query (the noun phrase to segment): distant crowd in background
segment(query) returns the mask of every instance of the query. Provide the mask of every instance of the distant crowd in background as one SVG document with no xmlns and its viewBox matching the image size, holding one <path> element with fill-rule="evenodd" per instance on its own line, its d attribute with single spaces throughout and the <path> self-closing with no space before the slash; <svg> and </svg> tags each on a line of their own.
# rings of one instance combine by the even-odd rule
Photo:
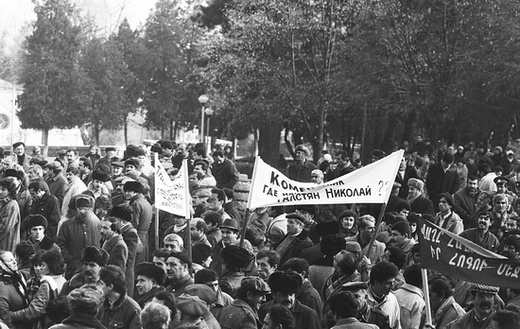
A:
<svg viewBox="0 0 520 329">
<path fill-rule="evenodd" d="M 251 209 L 249 218 L 245 218 L 245 207 L 250 181 L 238 171 L 231 148 L 212 149 L 209 155 L 203 144 L 190 145 L 164 140 L 148 147 L 129 145 L 119 157 L 116 148 L 91 146 L 87 154 L 79 154 L 72 148 L 58 153 L 56 158 L 44 158 L 39 147 L 27 154 L 24 142 L 15 143 L 10 150 L 3 150 L 0 167 L 0 327 L 23 328 L 255 328 L 273 329 L 364 328 L 520 328 L 520 291 L 466 282 L 429 270 L 428 285 L 433 323 L 426 323 L 420 252 L 417 237 L 417 222 L 422 218 L 508 258 L 520 258 L 520 200 L 520 140 L 492 148 L 475 144 L 435 147 L 419 137 L 411 149 L 407 145 L 387 204 L 341 204 L 269 207 Z M 361 161 L 352 161 L 342 153 L 333 155 L 324 151 L 317 164 L 312 162 L 310 149 L 300 144 L 294 148 L 294 162 L 280 157 L 277 167 L 293 180 L 321 184 L 360 168 Z M 154 209 L 154 152 L 172 179 L 176 177 L 184 160 L 188 167 L 192 213 L 191 220 Z M 380 150 L 372 150 L 372 162 L 381 159 L 387 154 Z M 376 228 L 376 219 L 382 212 L 382 224 Z"/>
</svg>

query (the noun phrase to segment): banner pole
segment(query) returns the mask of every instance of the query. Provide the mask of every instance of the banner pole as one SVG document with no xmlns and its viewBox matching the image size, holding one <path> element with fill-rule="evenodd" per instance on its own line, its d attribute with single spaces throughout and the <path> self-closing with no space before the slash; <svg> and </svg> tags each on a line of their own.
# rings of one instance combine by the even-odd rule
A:
<svg viewBox="0 0 520 329">
<path fill-rule="evenodd" d="M 155 208 L 155 223 L 154 227 L 155 235 L 155 246 L 156 250 L 158 250 L 160 245 L 159 233 L 160 211 L 158 208 Z M 159 157 L 157 152 L 154 152 L 154 195 L 157 196 L 158 194 L 158 190 L 157 192 L 158 187 L 156 175 L 158 169 Z"/>
<path fill-rule="evenodd" d="M 427 270 L 422 268 L 421 270 L 422 276 L 422 282 L 424 295 L 425 305 L 426 323 L 433 324 L 432 322 L 431 309 L 429 297 L 429 293 L 428 278 Z"/>
<path fill-rule="evenodd" d="M 375 242 L 377 236 L 381 225 L 382 219 L 386 210 L 387 203 L 386 202 L 382 204 L 382 207 L 376 222 L 374 234 L 371 239 L 368 245 L 368 249 L 366 257 L 369 259 L 372 252 L 372 247 Z"/>
<path fill-rule="evenodd" d="M 241 231 L 240 238 L 239 247 L 242 247 L 244 242 L 248 222 L 251 215 L 250 210 L 249 208 L 246 208 L 245 219 L 244 217 L 243 228 L 242 226 Z"/>
<path fill-rule="evenodd" d="M 192 260 L 192 250 L 191 227 L 191 222 L 192 218 L 191 207 L 189 188 L 188 165 L 187 161 L 188 160 L 184 159 L 181 166 L 182 173 L 183 177 L 183 181 L 185 193 L 184 200 L 185 198 L 185 208 L 186 210 L 185 217 L 187 221 L 187 230 L 188 230 L 186 247 L 187 254 L 191 262 Z"/>
</svg>

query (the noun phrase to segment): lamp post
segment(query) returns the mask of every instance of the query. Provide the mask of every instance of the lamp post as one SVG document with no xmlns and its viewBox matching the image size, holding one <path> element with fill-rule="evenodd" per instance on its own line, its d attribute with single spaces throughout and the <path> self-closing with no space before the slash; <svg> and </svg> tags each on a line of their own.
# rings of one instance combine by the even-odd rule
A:
<svg viewBox="0 0 520 329">
<path fill-rule="evenodd" d="M 201 116 L 200 135 L 200 142 L 204 143 L 204 124 L 205 104 L 209 101 L 209 97 L 204 94 L 198 98 L 199 104 L 200 102 L 202 106 L 201 111 Z"/>
<path fill-rule="evenodd" d="M 205 109 L 205 113 L 207 117 L 207 126 L 206 137 L 208 140 L 208 148 L 207 146 L 208 154 L 211 148 L 211 144 L 210 129 L 210 117 L 214 114 L 214 110 L 210 107 L 209 107 Z"/>
</svg>

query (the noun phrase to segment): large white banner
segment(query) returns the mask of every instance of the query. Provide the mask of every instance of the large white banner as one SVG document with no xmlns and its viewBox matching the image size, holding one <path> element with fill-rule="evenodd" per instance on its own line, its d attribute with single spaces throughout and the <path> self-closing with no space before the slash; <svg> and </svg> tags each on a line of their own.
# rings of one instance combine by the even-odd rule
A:
<svg viewBox="0 0 520 329">
<path fill-rule="evenodd" d="M 404 151 L 399 150 L 382 159 L 368 165 L 355 171 L 320 185 L 295 181 L 288 178 L 279 171 L 265 163 L 260 157 L 256 158 L 248 204 L 249 210 L 261 207 L 281 205 L 336 204 L 361 203 L 387 203 Z"/>
<path fill-rule="evenodd" d="M 188 219 L 190 215 L 189 202 L 188 167 L 186 160 L 184 159 L 178 174 L 172 180 L 167 173 L 163 165 L 156 159 L 155 164 L 155 207 L 159 209 Z"/>
</svg>

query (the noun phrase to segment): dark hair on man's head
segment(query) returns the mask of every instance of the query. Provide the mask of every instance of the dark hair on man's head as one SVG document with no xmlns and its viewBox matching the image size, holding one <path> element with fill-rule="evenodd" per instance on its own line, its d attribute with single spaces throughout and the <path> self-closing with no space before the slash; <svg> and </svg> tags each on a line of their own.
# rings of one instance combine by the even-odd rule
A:
<svg viewBox="0 0 520 329">
<path fill-rule="evenodd" d="M 467 181 L 469 181 L 478 180 L 478 176 L 475 174 L 468 174 Z"/>
<path fill-rule="evenodd" d="M 51 249 L 46 251 L 41 255 L 40 260 L 48 265 L 51 274 L 56 275 L 60 275 L 64 273 L 65 273 L 65 262 L 63 257 L 60 251 Z"/>
<path fill-rule="evenodd" d="M 448 152 L 447 152 L 443 155 L 442 159 L 445 163 L 450 164 L 454 162 L 454 155 Z"/>
<path fill-rule="evenodd" d="M 406 262 L 406 254 L 403 249 L 395 246 L 390 246 L 385 249 L 390 253 L 389 259 L 388 261 L 396 265 L 398 269 L 402 269 L 404 266 Z"/>
<path fill-rule="evenodd" d="M 225 187 L 221 189 L 225 192 L 226 198 L 228 201 L 234 199 L 234 193 L 233 189 L 232 189 Z"/>
<path fill-rule="evenodd" d="M 39 189 L 40 190 L 47 192 L 49 191 L 49 188 L 47 184 L 42 180 L 38 180 L 40 181 L 35 181 L 30 183 L 28 187 L 28 190 L 33 189 L 36 193 Z"/>
<path fill-rule="evenodd" d="M 99 274 L 100 279 L 107 285 L 113 285 L 113 290 L 121 295 L 126 294 L 126 286 L 125 275 L 121 268 L 117 266 L 113 265 L 109 265 L 101 268 Z"/>
<path fill-rule="evenodd" d="M 411 207 L 409 203 L 409 202 L 402 200 L 404 201 L 398 201 L 396 204 L 396 208 L 395 208 L 398 213 L 402 211 L 402 210 L 406 210 L 411 211 Z"/>
<path fill-rule="evenodd" d="M 165 291 L 159 291 L 153 296 L 157 299 L 163 302 L 165 306 L 166 306 L 171 310 L 172 314 L 172 319 L 177 313 L 177 302 L 175 297 L 172 293 Z"/>
<path fill-rule="evenodd" d="M 260 229 L 257 227 L 253 226 L 247 228 L 246 231 L 245 235 L 245 239 L 249 241 L 253 246 L 257 247 L 262 246 L 265 240 L 265 233 Z"/>
<path fill-rule="evenodd" d="M 407 235 L 409 239 L 411 235 L 411 231 L 409 223 L 406 221 L 399 221 L 397 222 L 391 226 L 391 230 L 395 230 L 399 232 L 402 235 Z"/>
<path fill-rule="evenodd" d="M 370 274 L 370 283 L 383 283 L 390 279 L 397 277 L 399 271 L 396 265 L 387 261 L 381 261 L 372 266 Z"/>
<path fill-rule="evenodd" d="M 200 264 L 201 264 L 206 260 L 212 255 L 212 248 L 205 244 L 198 244 L 192 247 L 192 259 L 193 263 Z"/>
<path fill-rule="evenodd" d="M 218 188 L 215 188 L 211 189 L 211 191 L 212 194 L 216 194 L 217 196 L 218 201 L 222 201 L 224 202 L 226 201 L 226 197 L 225 193 L 222 189 Z"/>
<path fill-rule="evenodd" d="M 214 151 L 212 155 L 215 157 L 224 157 L 224 155 L 222 151 L 221 150 L 218 150 Z"/>
<path fill-rule="evenodd" d="M 428 284 L 429 284 L 429 290 L 439 296 L 442 296 L 444 300 L 445 299 L 451 296 L 452 296 L 453 293 L 451 288 L 445 279 L 439 277 L 437 278 L 431 279 Z"/>
<path fill-rule="evenodd" d="M 270 316 L 272 323 L 276 326 L 280 325 L 282 329 L 295 329 L 295 320 L 290 310 L 286 307 L 282 305 L 278 304 L 273 304 L 268 310 L 267 312 Z"/>
<path fill-rule="evenodd" d="M 161 248 L 156 250 L 153 253 L 153 257 L 164 258 L 166 261 L 169 256 L 170 256 L 171 252 L 172 251 L 166 248 Z"/>
<path fill-rule="evenodd" d="M 259 259 L 267 257 L 267 261 L 271 267 L 272 267 L 278 268 L 280 264 L 280 256 L 276 251 L 267 249 L 265 249 L 259 251 L 256 256 L 256 259 L 259 260 Z"/>
<path fill-rule="evenodd" d="M 454 206 L 454 202 L 452 197 L 450 193 L 446 192 L 439 194 L 439 200 L 443 198 L 447 201 L 448 204 L 452 207 Z"/>
<path fill-rule="evenodd" d="M 212 211 L 208 211 L 203 214 L 203 218 L 206 223 L 211 224 L 216 227 L 220 227 L 222 224 L 222 217 L 219 213 Z"/>
<path fill-rule="evenodd" d="M 328 303 L 330 307 L 331 312 L 341 318 L 356 317 L 360 306 L 359 303 L 351 291 L 341 291 L 334 295 L 329 299 Z"/>
<path fill-rule="evenodd" d="M 22 261 L 20 263 L 24 262 L 29 261 L 32 256 L 34 255 L 35 251 L 34 244 L 29 241 L 22 241 L 16 245 L 14 254 Z"/>
<path fill-rule="evenodd" d="M 298 258 L 294 257 L 287 260 L 280 268 L 284 271 L 291 270 L 299 274 L 304 274 L 305 272 L 305 276 L 307 276 L 309 269 L 309 265 L 307 260 L 303 258 Z"/>
<path fill-rule="evenodd" d="M 422 281 L 421 266 L 418 264 L 414 264 L 406 267 L 404 271 L 404 276 L 406 283 L 407 283 L 419 288 L 422 288 Z"/>
<path fill-rule="evenodd" d="M 215 281 L 219 279 L 218 274 L 217 272 L 211 269 L 201 269 L 195 273 L 194 280 L 195 283 L 205 284 L 206 283 Z"/>
</svg>

